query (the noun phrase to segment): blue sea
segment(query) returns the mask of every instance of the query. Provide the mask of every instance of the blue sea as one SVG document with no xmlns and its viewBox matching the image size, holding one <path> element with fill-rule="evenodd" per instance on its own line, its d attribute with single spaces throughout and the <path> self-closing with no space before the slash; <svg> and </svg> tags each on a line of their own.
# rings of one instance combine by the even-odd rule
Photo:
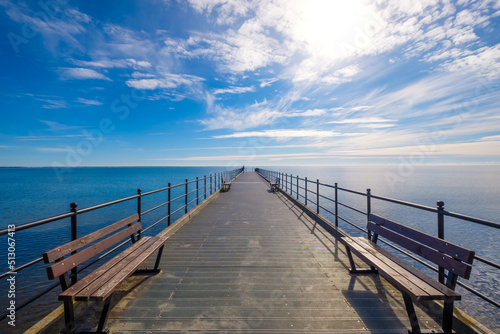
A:
<svg viewBox="0 0 500 334">
<path fill-rule="evenodd" d="M 229 169 L 224 167 L 88 167 L 84 168 L 70 168 L 62 172 L 49 168 L 0 168 L 0 201 L 1 229 L 10 224 L 20 225 L 29 222 L 68 212 L 73 201 L 81 209 L 133 195 L 140 189 L 145 192 L 181 183 Z M 338 183 L 339 187 L 365 192 L 369 187 L 372 194 L 435 207 L 438 200 L 444 201 L 446 210 L 498 222 L 500 215 L 500 165 L 485 166 L 429 166 L 297 167 L 263 167 L 269 169 L 303 177 L 326 184 Z M 68 241 L 70 237 L 69 218 L 28 230 L 16 232 L 16 264 L 22 264 L 37 258 L 44 252 Z M 453 242 L 475 250 L 478 255 L 495 262 L 499 262 L 500 230 L 460 221 L 445 217 L 445 238 Z M 437 227 L 435 214 L 421 211 L 373 199 L 371 211 L 435 235 Z M 137 209 L 137 201 L 133 200 L 114 206 L 78 216 L 78 234 L 83 235 L 100 227 L 135 213 Z M 465 298 L 456 305 L 494 330 L 500 332 L 499 312 L 497 308 L 486 305 L 476 297 L 459 288 Z M 38 264 L 17 274 L 16 289 L 16 298 L 18 302 L 49 284 L 43 265 Z M 19 311 L 15 332 L 21 333 L 59 304 L 54 296 L 59 291 L 56 287 L 53 292 L 37 300 L 35 306 Z M 498 301 L 500 297 L 498 291 L 500 271 L 488 268 L 478 262 L 473 271 L 469 283 Z M 339 200 L 362 210 L 366 209 L 366 198 L 339 191 Z M 166 191 L 142 198 L 142 209 L 146 210 L 167 200 Z M 146 226 L 166 216 L 165 207 L 143 217 L 143 224 Z M 348 220 L 362 222 L 366 219 L 343 207 L 339 214 Z M 7 259 L 7 239 L 4 235 L 0 240 L 6 247 L 0 247 L 0 258 Z M 148 232 L 155 234 L 166 227 L 165 221 Z M 340 227 L 353 234 L 360 234 L 356 230 L 340 222 Z M 172 191 L 172 198 L 184 193 L 185 187 L 180 187 Z M 0 298 L 2 310 L 7 307 L 7 297 L 5 292 Z M 0 324 L 0 331 L 10 329 L 4 319 Z M 333 190 L 324 189 L 323 195 L 333 197 Z M 0 284 L 0 290 L 6 291 L 7 286 L 4 278 Z M 331 208 L 328 201 L 322 200 L 320 205 Z M 6 259 L 2 268 L 1 273 L 8 271 Z M 184 204 L 180 202 L 172 206 L 172 211 Z M 188 201 L 196 199 L 193 192 Z M 328 218 L 333 218 L 326 212 L 322 213 Z M 174 219 L 183 214 L 182 209 Z M 188 190 L 195 188 L 193 183 Z"/>
</svg>

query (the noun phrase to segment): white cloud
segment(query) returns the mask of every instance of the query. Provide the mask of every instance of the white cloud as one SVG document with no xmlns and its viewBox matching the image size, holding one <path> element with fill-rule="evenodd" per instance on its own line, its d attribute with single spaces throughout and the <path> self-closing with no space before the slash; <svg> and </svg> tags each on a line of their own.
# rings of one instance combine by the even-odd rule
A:
<svg viewBox="0 0 500 334">
<path fill-rule="evenodd" d="M 150 159 L 151 160 L 158 160 L 163 161 L 167 160 L 178 161 L 275 161 L 279 160 L 300 159 L 304 159 L 323 158 L 331 156 L 330 154 L 320 153 L 290 153 L 288 154 L 272 154 L 264 155 L 260 154 L 240 155 L 209 156 L 196 156 L 184 158 L 172 158 Z"/>
<path fill-rule="evenodd" d="M 223 94 L 240 94 L 249 92 L 253 92 L 255 91 L 255 87 L 254 86 L 248 87 L 239 87 L 231 86 L 227 88 L 214 89 L 212 92 L 212 94 L 216 95 Z"/>
<path fill-rule="evenodd" d="M 445 70 L 452 72 L 462 73 L 466 72 L 482 76 L 491 79 L 496 79 L 500 78 L 500 45 L 489 47 L 483 47 L 462 57 L 458 57 L 447 62 L 440 66 Z"/>
<path fill-rule="evenodd" d="M 284 113 L 283 116 L 286 117 L 315 117 L 322 116 L 326 114 L 328 110 L 326 109 L 309 109 L 311 110 L 301 111 L 297 111 L 289 113 Z"/>
<path fill-rule="evenodd" d="M 226 138 L 237 138 L 260 137 L 266 137 L 273 138 L 281 140 L 283 139 L 298 138 L 327 138 L 341 136 L 342 134 L 337 133 L 333 131 L 311 130 L 295 130 L 291 129 L 289 130 L 283 129 L 281 130 L 269 130 L 259 131 L 239 132 L 228 135 L 219 135 L 212 137 L 217 139 Z"/>
<path fill-rule="evenodd" d="M 83 98 L 79 98 L 78 97 L 77 102 L 87 105 L 99 106 L 103 104 L 102 102 L 96 100 L 92 100 Z"/>
<path fill-rule="evenodd" d="M 155 76 L 154 74 L 148 73 L 138 72 L 136 71 L 131 74 L 132 77 L 136 79 L 145 78 L 154 78 Z"/>
<path fill-rule="evenodd" d="M 65 79 L 92 79 L 113 81 L 104 75 L 91 69 L 83 68 L 59 68 L 59 74 L 60 72 L 62 78 Z"/>
<path fill-rule="evenodd" d="M 74 65 L 84 67 L 108 68 L 148 68 L 152 66 L 151 62 L 143 61 L 138 61 L 128 58 L 130 59 L 112 59 L 114 60 L 104 59 L 96 61 L 88 61 L 72 59 L 70 60 Z"/>
<path fill-rule="evenodd" d="M 43 147 L 41 148 L 35 148 L 35 150 L 42 152 L 56 152 L 54 153 L 61 152 L 72 152 L 75 150 L 69 147 L 62 148 L 58 147 Z"/>
<path fill-rule="evenodd" d="M 126 82 L 127 86 L 138 89 L 150 90 L 163 89 L 172 89 L 181 86 L 181 85 L 190 86 L 197 84 L 204 80 L 203 78 L 191 75 L 183 74 L 164 74 L 162 78 L 158 79 L 131 79 Z"/>
<path fill-rule="evenodd" d="M 391 119 L 387 119 L 379 117 L 364 117 L 362 118 L 353 118 L 335 121 L 330 121 L 326 123 L 329 124 L 350 124 L 369 123 L 380 123 L 389 122 L 393 122 L 395 121 Z"/>
<path fill-rule="evenodd" d="M 84 127 L 80 126 L 70 126 L 57 122 L 44 120 L 40 120 L 40 122 L 46 124 L 49 128 L 49 130 L 54 131 L 63 131 L 70 130 L 81 129 Z"/>
<path fill-rule="evenodd" d="M 204 125 L 206 130 L 225 129 L 225 128 L 241 130 L 266 125 L 271 123 L 283 115 L 282 113 L 268 108 L 266 100 L 264 102 L 251 105 L 241 109 L 229 108 L 230 107 L 225 108 L 218 105 L 214 105 L 209 112 L 216 115 L 209 118 L 198 121 L 203 125 Z"/>
</svg>

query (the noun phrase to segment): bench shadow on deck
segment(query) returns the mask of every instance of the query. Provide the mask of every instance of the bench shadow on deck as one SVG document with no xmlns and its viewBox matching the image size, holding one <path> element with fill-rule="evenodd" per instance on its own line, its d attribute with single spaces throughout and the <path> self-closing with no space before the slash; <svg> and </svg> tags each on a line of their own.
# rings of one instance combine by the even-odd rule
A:
<svg viewBox="0 0 500 334">
<path fill-rule="evenodd" d="M 349 259 L 337 239 L 318 224 L 285 195 L 271 192 L 268 185 L 256 173 L 243 173 L 232 185 L 230 191 L 220 194 L 167 241 L 160 267 L 164 270 L 155 277 L 135 276 L 120 288 L 120 297 L 110 313 L 109 326 L 113 333 L 141 333 L 148 332 L 181 333 L 189 332 L 246 333 L 406 333 L 410 327 L 401 294 L 378 275 L 349 276 Z M 419 319 L 423 327 L 430 329 L 441 327 L 431 318 L 418 309 Z"/>
</svg>

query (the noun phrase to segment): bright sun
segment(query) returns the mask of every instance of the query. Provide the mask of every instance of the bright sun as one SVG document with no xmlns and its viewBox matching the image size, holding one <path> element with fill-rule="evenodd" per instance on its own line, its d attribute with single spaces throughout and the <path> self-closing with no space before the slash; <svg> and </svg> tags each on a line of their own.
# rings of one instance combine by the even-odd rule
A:
<svg viewBox="0 0 500 334">
<path fill-rule="evenodd" d="M 298 40 L 306 43 L 309 52 L 315 55 L 330 58 L 339 58 L 345 55 L 342 49 L 351 46 L 355 47 L 357 35 L 363 34 L 368 21 L 368 9 L 356 0 L 309 0 L 298 3 L 297 13 L 299 18 L 294 27 L 294 37 Z M 370 41 L 363 41 L 367 43 Z"/>
</svg>

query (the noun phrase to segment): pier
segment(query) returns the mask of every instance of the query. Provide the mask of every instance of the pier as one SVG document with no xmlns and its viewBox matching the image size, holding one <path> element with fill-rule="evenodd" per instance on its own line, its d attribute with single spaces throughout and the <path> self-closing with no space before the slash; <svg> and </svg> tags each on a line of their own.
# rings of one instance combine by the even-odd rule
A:
<svg viewBox="0 0 500 334">
<path fill-rule="evenodd" d="M 338 220 L 351 223 L 337 211 L 340 205 L 364 215 L 369 214 L 373 198 L 436 213 L 440 225 L 446 215 L 497 229 L 497 223 L 444 211 L 442 207 L 435 209 L 414 204 L 362 193 L 286 174 L 263 170 L 247 172 L 237 169 L 144 193 L 139 190 L 137 195 L 62 215 L 22 225 L 20 231 L 70 217 L 73 224 L 81 214 L 127 202 L 137 201 L 136 217 L 147 226 L 143 231 L 165 224 L 159 235 L 168 239 L 164 247 L 160 273 L 140 273 L 129 278 L 113 294 L 107 326 L 112 333 L 382 333 L 406 333 L 412 328 L 401 292 L 378 274 L 350 275 L 351 264 L 341 239 L 348 234 L 338 227 Z M 440 333 L 442 307 L 433 302 L 416 305 L 417 318 L 423 330 Z M 96 327 L 102 302 L 76 302 L 77 327 Z M 64 328 L 63 307 L 59 307 L 25 333 L 55 333 Z M 489 334 L 494 333 L 456 308 L 453 327 L 457 333 L 480 333 Z M 366 212 L 341 202 L 337 197 L 338 190 L 366 197 Z M 147 196 L 168 193 L 168 201 L 143 210 Z M 167 207 L 167 215 L 151 224 L 146 223 L 146 214 Z M 60 290 L 57 281 L 39 295 L 50 293 L 56 297 Z M 335 190 L 333 200 L 320 191 L 320 186 Z M 476 259 L 498 269 L 498 264 L 476 255 Z M 40 257 L 17 269 L 21 270 L 42 261 Z M 496 307 L 497 302 L 482 293 L 484 300 Z M 154 267 L 156 257 L 152 255 L 145 267 Z M 330 222 L 319 211 L 335 215 Z M 367 266 L 355 256 L 356 265 Z M 27 309 L 35 296 L 23 304 Z M 474 289 L 460 282 L 469 292 Z M 227 189 L 221 179 L 231 183 Z M 327 199 L 336 205 L 328 207 Z M 171 190 L 180 191 L 172 196 Z"/>
<path fill-rule="evenodd" d="M 284 195 L 271 192 L 267 183 L 257 173 L 242 173 L 233 183 L 230 192 L 221 193 L 171 237 L 167 242 L 161 264 L 162 272 L 144 281 L 119 301 L 110 314 L 109 327 L 113 333 L 178 332 L 309 333 L 404 333 L 410 326 L 400 292 L 376 275 L 350 276 L 348 272 L 349 262 L 344 250 L 331 234 L 327 232 Z M 431 317 L 419 311 L 420 320 L 428 329 L 441 328 Z"/>
</svg>

